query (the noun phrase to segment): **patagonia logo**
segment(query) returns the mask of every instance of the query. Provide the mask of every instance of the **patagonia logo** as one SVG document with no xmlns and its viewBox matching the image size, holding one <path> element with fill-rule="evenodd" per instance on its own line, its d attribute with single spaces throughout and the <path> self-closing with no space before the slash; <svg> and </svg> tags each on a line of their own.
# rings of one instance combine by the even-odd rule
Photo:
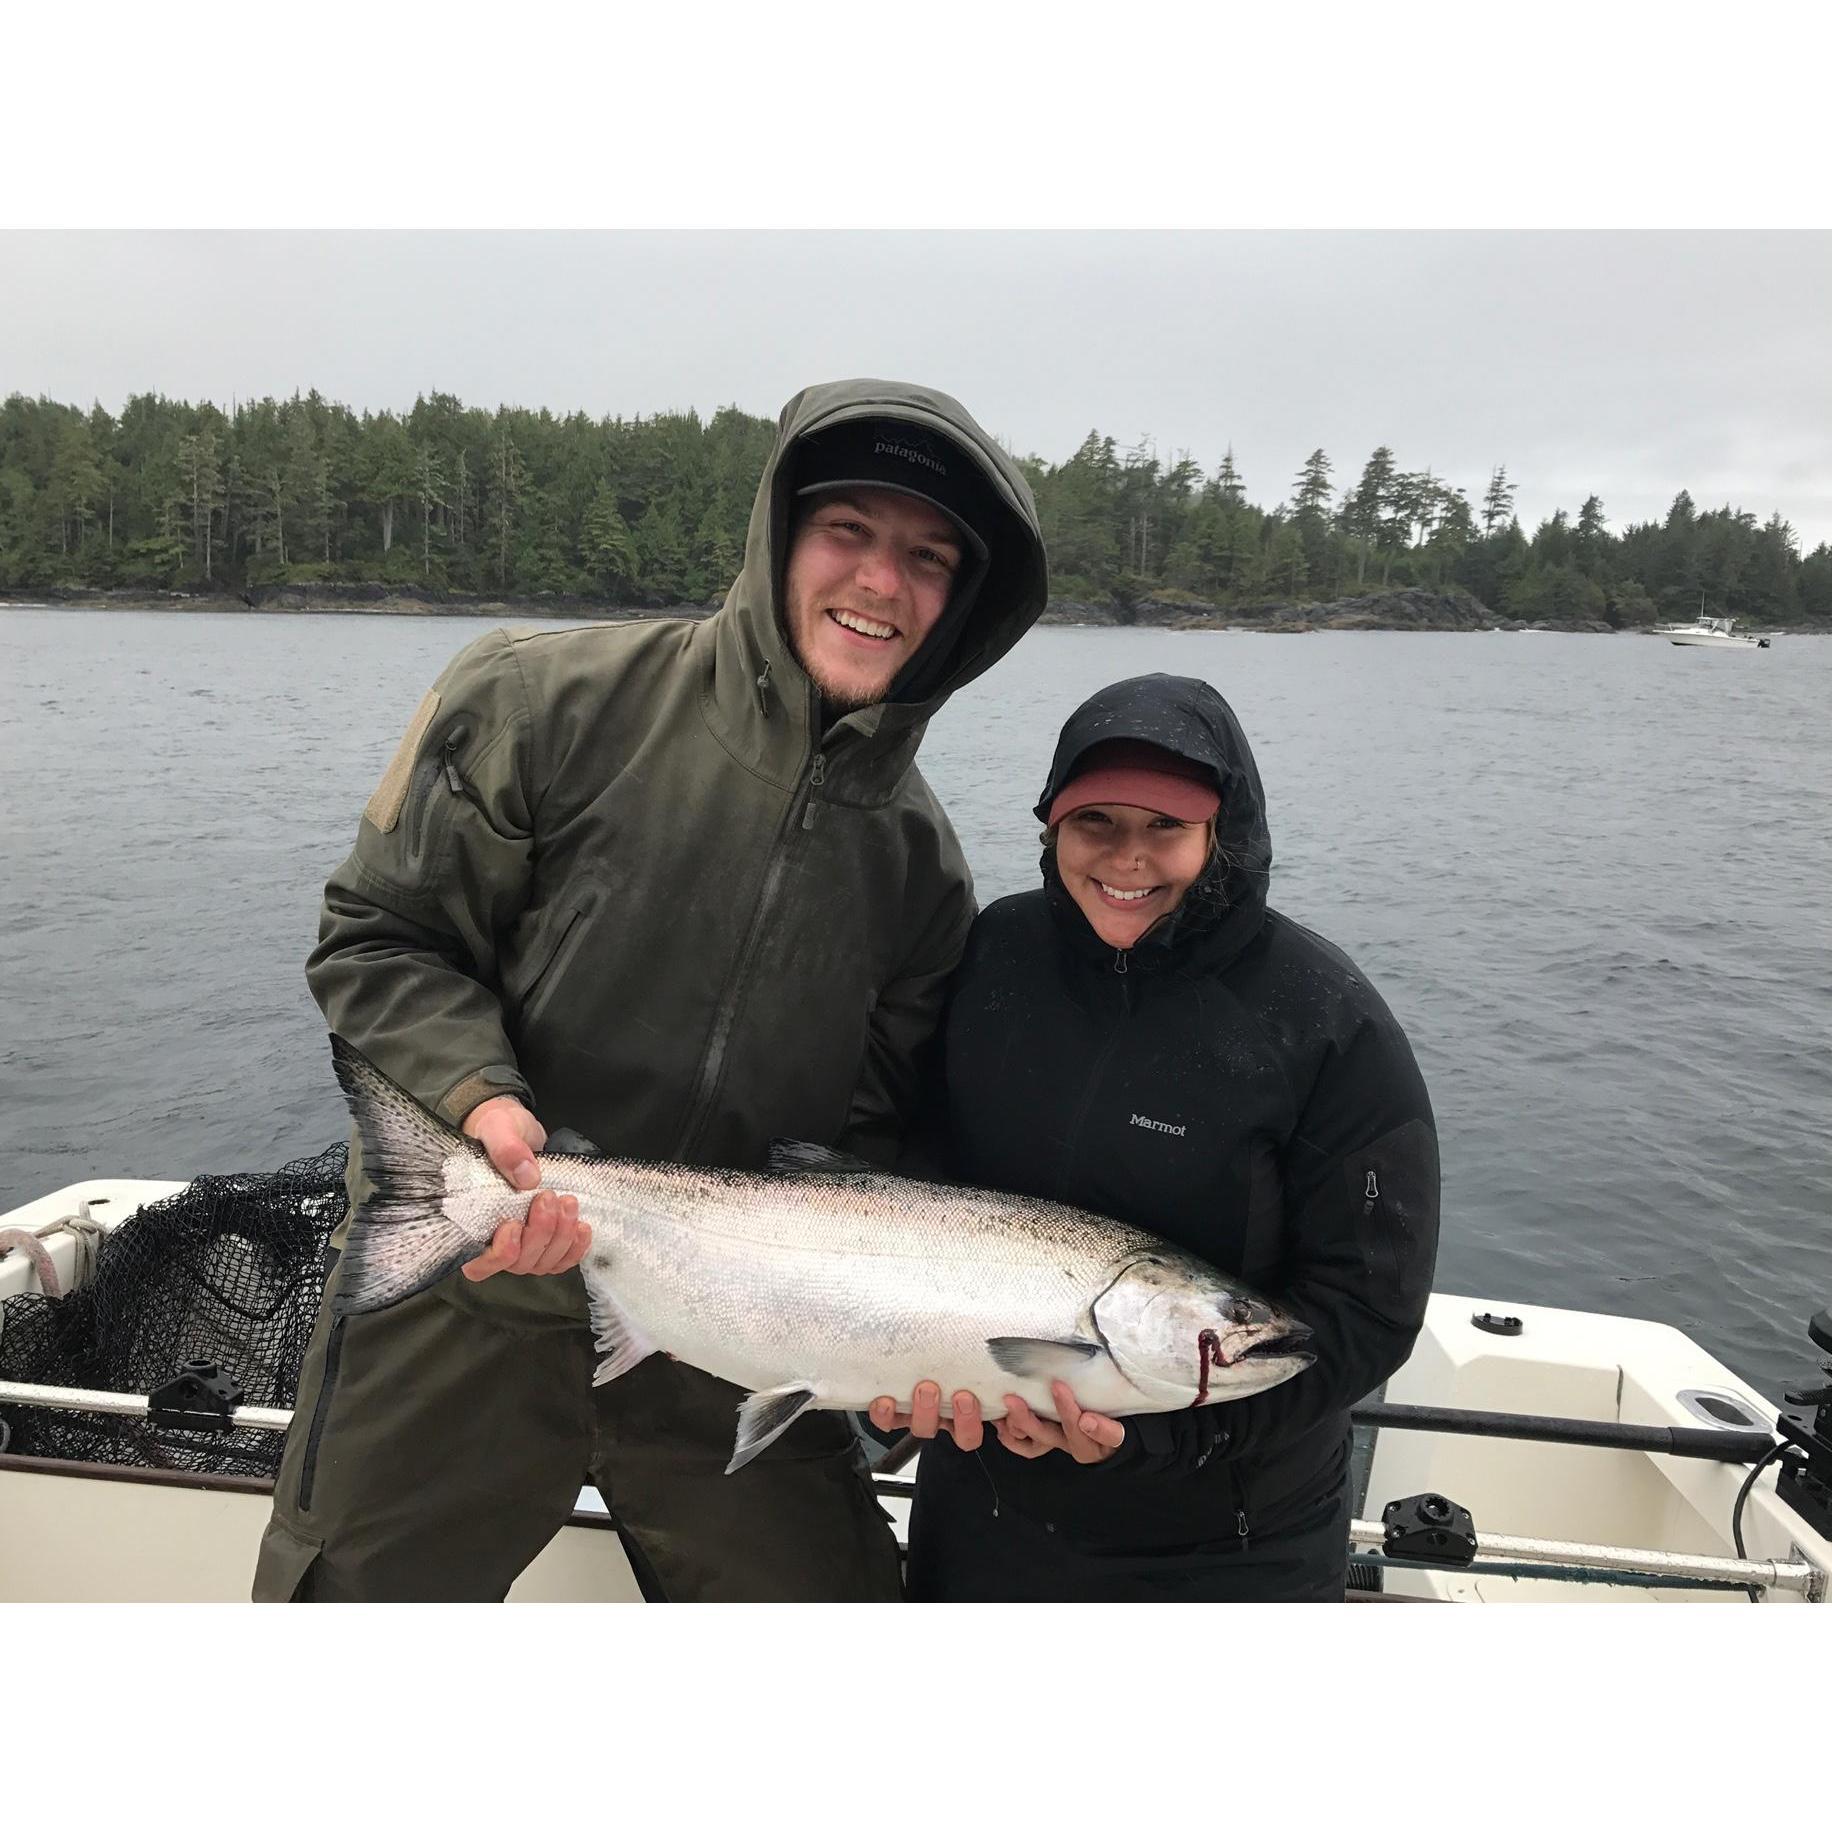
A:
<svg viewBox="0 0 1832 1832">
<path fill-rule="evenodd" d="M 1173 1125 L 1134 1113 L 1129 1120 L 1131 1125 L 1169 1136 L 1182 1137 L 1187 1133 L 1187 1125 Z"/>
<path fill-rule="evenodd" d="M 945 477 L 948 473 L 946 465 L 929 450 L 915 445 L 887 439 L 879 439 L 874 446 L 874 455 L 888 455 L 907 462 L 924 466 Z"/>
</svg>

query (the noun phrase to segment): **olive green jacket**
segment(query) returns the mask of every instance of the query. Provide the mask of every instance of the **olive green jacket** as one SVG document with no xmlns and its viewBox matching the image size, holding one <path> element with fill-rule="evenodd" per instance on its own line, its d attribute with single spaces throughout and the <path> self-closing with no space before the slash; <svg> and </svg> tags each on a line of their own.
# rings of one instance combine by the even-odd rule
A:
<svg viewBox="0 0 1832 1832">
<path fill-rule="evenodd" d="M 913 762 L 926 723 L 946 698 L 1009 651 L 1044 607 L 1048 578 L 1033 500 L 1021 473 L 955 401 L 903 384 L 857 381 L 809 388 L 786 406 L 750 519 L 743 569 L 716 615 L 486 636 L 456 656 L 423 701 L 361 820 L 355 849 L 329 880 L 308 982 L 329 1024 L 426 1105 L 454 1124 L 486 1097 L 517 1093 L 551 1130 L 571 1126 L 609 1153 L 713 1164 L 757 1165 L 776 1136 L 835 1142 L 887 1158 L 914 1098 L 914 1053 L 930 1034 L 973 915 L 971 880 L 951 825 Z M 789 524 L 788 454 L 805 434 L 847 418 L 887 414 L 948 435 L 980 463 L 1008 515 L 942 688 L 918 704 L 875 704 L 819 730 L 819 698 L 788 646 L 778 614 Z M 497 1279 L 451 1289 L 466 1304 L 583 1315 L 578 1279 Z M 351 1198 L 366 1188 L 353 1150 Z"/>
</svg>

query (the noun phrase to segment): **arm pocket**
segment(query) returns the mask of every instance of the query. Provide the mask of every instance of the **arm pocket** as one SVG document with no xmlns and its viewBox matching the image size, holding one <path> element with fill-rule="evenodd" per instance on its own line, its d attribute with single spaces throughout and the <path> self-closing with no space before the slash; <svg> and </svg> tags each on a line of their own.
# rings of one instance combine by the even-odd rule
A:
<svg viewBox="0 0 1832 1832">
<path fill-rule="evenodd" d="M 1343 1164 L 1347 1204 L 1369 1284 L 1369 1293 L 1378 1308 L 1397 1320 L 1421 1315 L 1434 1277 L 1438 1228 L 1439 1167 L 1436 1135 L 1423 1120 L 1414 1120 L 1346 1157 Z"/>
</svg>

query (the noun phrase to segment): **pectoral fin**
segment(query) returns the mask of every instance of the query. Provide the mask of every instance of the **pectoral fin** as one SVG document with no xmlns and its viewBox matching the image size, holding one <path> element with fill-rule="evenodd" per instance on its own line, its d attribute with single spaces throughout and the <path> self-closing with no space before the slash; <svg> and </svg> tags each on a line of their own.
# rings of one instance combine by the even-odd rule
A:
<svg viewBox="0 0 1832 1832">
<path fill-rule="evenodd" d="M 1079 1339 L 1056 1340 L 1019 1337 L 987 1338 L 987 1347 L 996 1364 L 1004 1371 L 1015 1376 L 1049 1380 L 1060 1378 L 1072 1382 L 1102 1350 L 1100 1344 Z"/>
<path fill-rule="evenodd" d="M 734 1454 L 724 1473 L 733 1474 L 782 1435 L 817 1399 L 816 1391 L 808 1383 L 798 1382 L 750 1394 L 740 1408 Z"/>
</svg>

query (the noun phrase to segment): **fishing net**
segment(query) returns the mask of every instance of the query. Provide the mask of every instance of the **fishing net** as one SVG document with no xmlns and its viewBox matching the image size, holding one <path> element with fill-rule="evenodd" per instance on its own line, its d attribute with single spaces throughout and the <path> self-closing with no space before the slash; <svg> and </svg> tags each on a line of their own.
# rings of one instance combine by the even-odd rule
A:
<svg viewBox="0 0 1832 1832">
<path fill-rule="evenodd" d="M 200 1177 L 175 1194 L 141 1209 L 104 1239 L 91 1278 L 60 1299 L 28 1294 L 0 1303 L 0 1381 L 145 1394 L 170 1380 L 192 1359 L 212 1360 L 237 1378 L 248 1406 L 290 1407 L 295 1401 L 301 1361 L 320 1305 L 328 1237 L 343 1213 L 346 1145 L 266 1173 Z M 141 1420 L 0 1403 L 0 1436 L 13 1454 L 271 1478 L 278 1472 L 284 1434 L 248 1429 L 216 1433 L 156 1428 Z"/>
</svg>

